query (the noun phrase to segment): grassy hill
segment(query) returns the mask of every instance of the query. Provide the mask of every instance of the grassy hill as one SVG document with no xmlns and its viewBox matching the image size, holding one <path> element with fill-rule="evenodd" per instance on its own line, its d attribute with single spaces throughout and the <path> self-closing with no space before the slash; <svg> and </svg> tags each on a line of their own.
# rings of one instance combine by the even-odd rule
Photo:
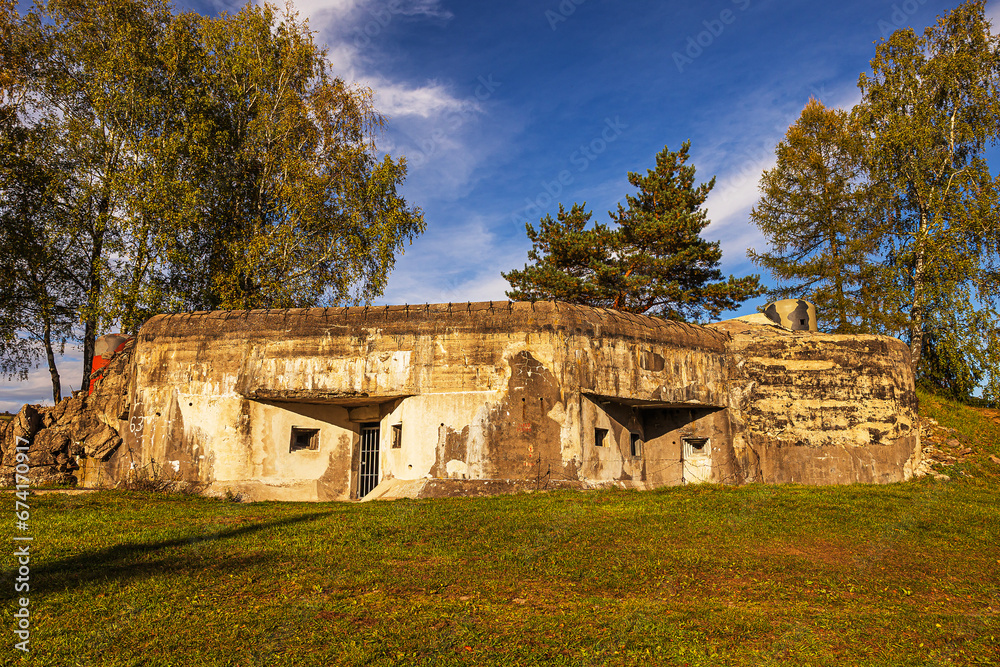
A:
<svg viewBox="0 0 1000 667">
<path fill-rule="evenodd" d="M 9 664 L 56 665 L 542 665 L 1000 665 L 1000 467 L 988 457 L 1000 454 L 1000 415 L 922 395 L 923 415 L 939 423 L 928 434 L 955 463 L 941 468 L 951 481 L 926 478 L 889 486 L 687 486 L 648 492 L 558 492 L 491 498 L 352 504 L 243 504 L 198 498 L 119 492 L 31 497 L 33 653 Z M 3 599 L 12 610 L 11 560 L 6 558 Z"/>
</svg>

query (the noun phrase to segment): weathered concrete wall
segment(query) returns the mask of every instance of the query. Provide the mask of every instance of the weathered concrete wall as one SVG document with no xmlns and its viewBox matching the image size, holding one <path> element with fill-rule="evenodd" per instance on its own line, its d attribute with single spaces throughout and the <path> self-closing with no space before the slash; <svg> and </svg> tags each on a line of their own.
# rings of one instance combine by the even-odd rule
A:
<svg viewBox="0 0 1000 667">
<path fill-rule="evenodd" d="M 357 493 L 358 432 L 361 422 L 379 422 L 383 479 L 510 479 L 599 483 L 619 480 L 643 486 L 667 483 L 669 467 L 631 456 L 631 433 L 643 434 L 641 414 L 653 409 L 700 408 L 721 409 L 727 406 L 726 335 L 704 328 L 601 310 L 545 302 L 412 307 L 289 310 L 158 316 L 140 330 L 136 352 L 136 390 L 130 415 L 144 466 L 151 462 L 180 477 L 247 491 L 255 497 L 348 498 Z M 320 429 L 318 451 L 288 451 L 291 426 Z M 597 423 L 605 423 L 615 440 L 597 448 L 591 440 Z M 652 458 L 667 457 L 669 450 L 654 443 L 643 453 Z M 391 448 L 393 426 L 402 430 L 401 448 Z M 351 414 L 376 409 L 377 415 L 354 419 Z"/>
<path fill-rule="evenodd" d="M 898 481 L 909 477 L 920 458 L 913 380 L 906 345 L 895 339 L 873 336 L 841 336 L 789 331 L 758 315 L 703 328 L 558 303 L 504 304 L 205 313 L 155 317 L 144 326 L 134 344 L 115 357 L 93 394 L 39 410 L 29 406 L 0 431 L 0 476 L 13 484 L 16 437 L 29 438 L 32 482 L 109 486 L 136 475 L 198 483 L 209 492 L 238 491 L 253 499 L 336 500 L 359 498 L 360 433 L 367 424 L 379 431 L 379 486 L 366 497 L 487 494 L 539 488 L 617 485 L 639 489 L 685 483 L 799 482 L 813 484 Z M 309 447 L 292 450 L 292 430 L 309 432 Z"/>
<path fill-rule="evenodd" d="M 729 412 L 733 427 L 733 449 L 740 477 L 747 481 L 774 483 L 838 484 L 857 482 L 889 482 L 909 479 L 920 457 L 916 394 L 907 345 L 894 338 L 867 335 L 851 336 L 789 331 L 777 326 L 731 321 L 711 326 L 732 334 L 730 378 L 732 390 Z"/>
</svg>

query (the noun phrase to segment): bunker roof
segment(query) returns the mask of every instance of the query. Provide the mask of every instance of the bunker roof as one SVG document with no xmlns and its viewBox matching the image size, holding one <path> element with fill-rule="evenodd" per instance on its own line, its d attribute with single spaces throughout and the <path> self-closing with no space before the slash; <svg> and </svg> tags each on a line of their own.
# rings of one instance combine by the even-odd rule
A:
<svg viewBox="0 0 1000 667">
<path fill-rule="evenodd" d="M 435 335 L 456 331 L 488 333 L 513 332 L 550 332 L 565 335 L 580 335 L 592 338 L 608 337 L 723 352 L 730 335 L 706 327 L 606 309 L 549 301 L 525 302 L 492 301 L 384 306 L 312 308 L 235 311 L 209 311 L 154 316 L 143 325 L 138 334 L 141 340 L 180 338 L 228 338 L 271 339 L 283 336 L 305 337 L 346 334 L 359 329 L 378 329 L 387 334 Z"/>
</svg>

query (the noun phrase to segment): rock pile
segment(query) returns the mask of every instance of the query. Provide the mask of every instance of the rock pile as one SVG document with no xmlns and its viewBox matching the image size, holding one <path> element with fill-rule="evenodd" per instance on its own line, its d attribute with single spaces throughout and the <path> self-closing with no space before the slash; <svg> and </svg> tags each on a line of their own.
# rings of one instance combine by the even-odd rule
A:
<svg viewBox="0 0 1000 667">
<path fill-rule="evenodd" d="M 949 480 L 950 476 L 934 469 L 933 466 L 952 466 L 959 462 L 963 462 L 974 453 L 973 449 L 964 446 L 955 436 L 957 429 L 942 426 L 934 419 L 920 417 L 921 442 L 923 454 L 922 461 L 915 471 L 915 476 L 930 475 L 938 479 Z"/>
<path fill-rule="evenodd" d="M 16 445 L 28 441 L 28 477 L 32 486 L 57 485 L 76 485 L 80 480 L 80 472 L 87 458 L 97 462 L 107 461 L 118 449 L 122 442 L 119 431 L 121 421 L 128 418 L 128 366 L 132 357 L 133 341 L 113 357 L 110 364 L 98 372 L 99 381 L 90 395 L 82 394 L 65 399 L 54 406 L 25 405 L 14 418 L 0 426 L 0 486 L 15 485 Z"/>
</svg>

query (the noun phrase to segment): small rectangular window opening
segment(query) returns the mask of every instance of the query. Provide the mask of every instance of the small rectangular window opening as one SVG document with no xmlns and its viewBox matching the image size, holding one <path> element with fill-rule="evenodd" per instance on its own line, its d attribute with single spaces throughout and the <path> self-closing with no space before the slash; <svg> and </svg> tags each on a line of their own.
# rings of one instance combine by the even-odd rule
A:
<svg viewBox="0 0 1000 667">
<path fill-rule="evenodd" d="M 642 453 L 642 443 L 641 436 L 636 433 L 631 433 L 631 455 L 633 458 L 637 458 L 641 457 Z"/>
<path fill-rule="evenodd" d="M 290 452 L 305 450 L 319 450 L 319 430 L 315 429 L 296 427 L 293 426 L 291 430 Z"/>
<path fill-rule="evenodd" d="M 391 445 L 391 449 L 400 449 L 402 442 L 402 424 L 392 424 Z"/>
<path fill-rule="evenodd" d="M 596 447 L 603 447 L 608 433 L 608 429 L 595 428 L 595 437 L 594 442 Z"/>
</svg>

